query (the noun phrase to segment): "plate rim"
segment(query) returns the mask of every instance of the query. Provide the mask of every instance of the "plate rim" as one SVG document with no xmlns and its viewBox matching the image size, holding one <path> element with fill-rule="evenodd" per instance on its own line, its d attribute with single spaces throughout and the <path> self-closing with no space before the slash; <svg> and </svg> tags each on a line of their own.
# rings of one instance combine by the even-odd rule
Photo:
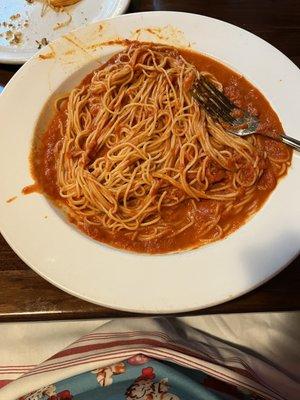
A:
<svg viewBox="0 0 300 400">
<path fill-rule="evenodd" d="M 259 281 L 257 284 L 250 287 L 245 290 L 234 295 L 231 295 L 221 301 L 217 300 L 208 304 L 189 308 L 176 308 L 160 310 L 155 309 L 139 310 L 126 307 L 118 306 L 117 309 L 123 311 L 128 311 L 138 313 L 144 313 L 155 314 L 159 313 L 164 314 L 177 313 L 181 313 L 198 310 L 214 306 L 233 299 L 237 298 L 261 285 L 271 279 L 286 267 L 292 260 L 296 258 L 299 253 L 298 252 L 279 268 L 273 272 L 273 274 L 269 275 L 263 280 Z M 116 307 L 100 301 L 92 299 L 88 296 L 84 296 L 66 287 L 62 284 L 57 283 L 45 275 L 33 265 L 27 259 L 15 246 L 11 244 L 14 240 L 9 238 L 0 225 L 0 231 L 5 239 L 16 253 L 27 265 L 50 283 L 68 293 L 76 296 L 77 297 L 95 304 L 110 308 L 116 308 Z M 218 19 L 197 14 L 177 12 L 178 11 L 154 11 L 150 12 L 144 12 L 129 14 L 130 15 L 159 14 L 163 13 L 172 14 L 184 14 L 200 16 L 206 19 L 220 22 L 242 30 L 253 36 L 257 39 L 258 38 L 268 45 L 272 47 L 283 56 L 298 69 L 298 67 L 285 55 L 275 47 L 263 39 L 248 31 L 235 25 L 229 23 Z M 113 18 L 115 19 L 125 18 L 126 20 L 127 15 L 120 15 Z M 4 91 L 8 90 L 10 83 L 5 87 Z M 81 27 L 71 32 L 84 29 Z M 22 69 L 16 75 L 20 76 Z"/>
</svg>

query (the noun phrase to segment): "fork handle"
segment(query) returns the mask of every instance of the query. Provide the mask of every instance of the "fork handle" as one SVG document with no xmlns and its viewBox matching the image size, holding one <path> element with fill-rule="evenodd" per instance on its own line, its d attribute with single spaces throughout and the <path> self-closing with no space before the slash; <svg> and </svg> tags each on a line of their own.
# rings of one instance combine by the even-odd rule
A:
<svg viewBox="0 0 300 400">
<path fill-rule="evenodd" d="M 286 144 L 292 147 L 298 151 L 300 151 L 300 141 L 294 138 L 290 137 L 286 135 L 281 135 L 280 138 L 281 141 Z"/>
</svg>

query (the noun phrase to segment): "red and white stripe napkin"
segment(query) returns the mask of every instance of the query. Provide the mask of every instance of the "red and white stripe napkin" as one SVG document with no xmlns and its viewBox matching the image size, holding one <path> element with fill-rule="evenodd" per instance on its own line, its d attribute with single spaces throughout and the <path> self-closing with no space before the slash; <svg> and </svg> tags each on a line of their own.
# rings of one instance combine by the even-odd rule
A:
<svg viewBox="0 0 300 400">
<path fill-rule="evenodd" d="M 221 316 L 212 316 L 176 319 L 158 318 L 119 319 L 106 323 L 102 321 L 81 321 L 21 324 L 4 324 L 1 337 L 2 342 L 8 342 L 10 346 L 3 346 L 3 355 L 0 360 L 0 378 L 3 387 L 0 391 L 0 400 L 12 400 L 47 385 L 90 370 L 110 365 L 141 353 L 152 358 L 171 361 L 180 365 L 200 370 L 216 378 L 257 393 L 268 399 L 291 400 L 299 398 L 300 386 L 297 382 L 299 375 L 299 354 L 294 346 L 297 342 L 298 328 L 293 327 L 300 317 L 295 313 L 288 314 L 273 314 Z"/>
</svg>

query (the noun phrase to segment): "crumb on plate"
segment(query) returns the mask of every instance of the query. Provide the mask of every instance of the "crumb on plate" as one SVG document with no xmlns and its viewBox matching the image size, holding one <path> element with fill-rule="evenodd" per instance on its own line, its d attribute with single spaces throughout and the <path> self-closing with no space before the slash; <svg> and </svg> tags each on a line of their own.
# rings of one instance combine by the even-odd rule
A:
<svg viewBox="0 0 300 400">
<path fill-rule="evenodd" d="M 40 41 L 36 40 L 37 46 L 38 44 L 38 49 L 40 49 L 44 46 L 48 45 L 49 42 L 47 38 L 42 38 Z"/>
</svg>

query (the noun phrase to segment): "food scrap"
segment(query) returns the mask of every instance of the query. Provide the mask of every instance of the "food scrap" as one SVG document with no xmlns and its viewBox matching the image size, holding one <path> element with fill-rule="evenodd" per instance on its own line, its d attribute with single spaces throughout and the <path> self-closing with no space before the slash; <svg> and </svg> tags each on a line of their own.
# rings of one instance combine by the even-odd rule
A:
<svg viewBox="0 0 300 400">
<path fill-rule="evenodd" d="M 18 44 L 22 43 L 23 39 L 23 33 L 18 31 L 14 32 L 10 30 L 9 30 L 7 31 L 6 31 L 4 35 L 5 39 L 10 43 L 8 44 L 14 45 L 18 45 Z"/>
<path fill-rule="evenodd" d="M 37 192 L 39 191 L 39 187 L 37 183 L 35 183 L 24 187 L 22 190 L 22 194 L 26 195 Z"/>
<path fill-rule="evenodd" d="M 19 30 L 23 27 L 27 27 L 29 24 L 27 19 L 23 21 L 19 19 L 21 18 L 21 13 L 15 13 L 17 14 L 14 14 L 9 17 L 9 21 L 4 21 L 0 23 L 0 27 L 6 28 L 8 30 L 0 32 L 0 37 L 2 37 L 11 45 L 18 45 L 22 43 L 23 41 L 23 33 Z"/>
<path fill-rule="evenodd" d="M 40 49 L 44 46 L 48 45 L 49 42 L 47 38 L 42 38 L 40 41 L 36 40 L 37 46 L 38 44 L 38 49 Z"/>
<path fill-rule="evenodd" d="M 77 3 L 82 0 L 42 0 L 43 4 L 43 5 L 41 13 L 42 18 L 46 13 L 48 9 L 48 8 L 52 8 L 54 11 L 59 12 L 63 12 L 66 6 L 67 7 L 73 5 Z"/>
<path fill-rule="evenodd" d="M 11 16 L 10 15 L 10 20 L 15 20 L 19 18 L 20 18 L 21 15 L 18 13 L 16 14 L 15 14 Z"/>
<path fill-rule="evenodd" d="M 10 42 L 10 44 L 18 44 L 22 43 L 23 39 L 23 35 L 22 32 L 15 32 L 13 38 Z"/>
<path fill-rule="evenodd" d="M 64 7 L 76 4 L 77 3 L 82 0 L 46 0 L 49 5 L 50 5 L 57 8 Z"/>
<path fill-rule="evenodd" d="M 68 18 L 66 21 L 62 22 L 58 22 L 53 28 L 53 30 L 57 30 L 67 26 L 71 23 L 72 19 L 72 16 L 68 13 L 67 12 Z"/>
<path fill-rule="evenodd" d="M 14 196 L 12 197 L 7 200 L 6 199 L 6 203 L 10 203 L 17 199 L 17 196 Z"/>
<path fill-rule="evenodd" d="M 53 51 L 49 52 L 45 54 L 41 54 L 37 57 L 39 57 L 39 59 L 43 60 L 47 60 L 55 57 L 55 53 L 56 52 Z"/>
</svg>

